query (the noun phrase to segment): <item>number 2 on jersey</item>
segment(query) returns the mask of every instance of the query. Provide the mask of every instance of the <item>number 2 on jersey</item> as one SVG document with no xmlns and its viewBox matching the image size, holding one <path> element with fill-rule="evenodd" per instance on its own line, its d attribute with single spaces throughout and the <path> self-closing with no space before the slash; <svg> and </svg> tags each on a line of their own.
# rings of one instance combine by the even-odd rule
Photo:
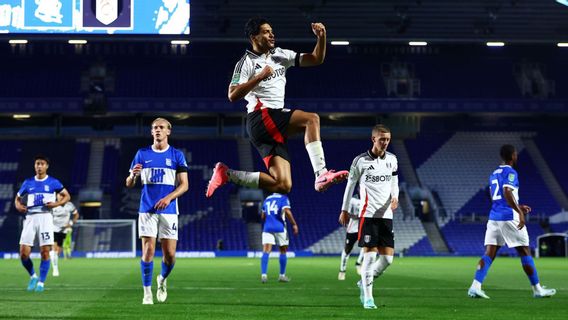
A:
<svg viewBox="0 0 568 320">
<path fill-rule="evenodd" d="M 492 196 L 492 200 L 501 200 L 502 198 L 502 197 L 499 193 L 499 183 L 497 179 L 493 179 L 492 181 L 491 179 L 491 184 L 494 185 L 495 185 L 494 190 Z"/>
</svg>

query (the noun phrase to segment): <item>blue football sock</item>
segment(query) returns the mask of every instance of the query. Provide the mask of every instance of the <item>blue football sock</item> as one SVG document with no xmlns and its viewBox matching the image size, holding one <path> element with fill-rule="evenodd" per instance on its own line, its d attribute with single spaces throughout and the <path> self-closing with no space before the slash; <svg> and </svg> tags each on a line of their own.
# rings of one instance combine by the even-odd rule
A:
<svg viewBox="0 0 568 320">
<path fill-rule="evenodd" d="M 483 267 L 478 266 L 478 270 L 476 270 L 475 274 L 475 278 L 478 282 L 483 283 L 484 280 L 492 263 L 492 259 L 488 256 L 484 255 L 480 258 L 483 262 Z"/>
<path fill-rule="evenodd" d="M 153 268 L 153 261 L 149 262 L 145 262 L 141 260 L 140 263 L 141 272 L 142 276 L 142 280 L 143 286 L 151 286 L 152 282 Z"/>
<path fill-rule="evenodd" d="M 169 274 L 170 274 L 174 267 L 175 263 L 173 263 L 170 265 L 166 264 L 163 260 L 162 262 L 162 266 L 161 273 L 162 278 L 167 278 Z"/>
<path fill-rule="evenodd" d="M 530 256 L 522 256 L 521 259 L 522 266 L 530 281 L 531 285 L 535 285 L 539 283 L 538 272 L 537 274 L 536 266 L 535 266 L 533 258 Z"/>
<path fill-rule="evenodd" d="M 28 257 L 27 259 L 21 259 L 21 262 L 25 269 L 26 269 L 30 276 L 32 276 L 35 274 L 35 270 L 34 269 L 32 260 Z"/>
<path fill-rule="evenodd" d="M 282 254 L 281 253 L 279 257 L 280 267 L 280 274 L 283 275 L 286 273 L 287 257 L 286 253 Z"/>
<path fill-rule="evenodd" d="M 261 258 L 261 274 L 266 274 L 267 272 L 268 265 L 269 259 L 269 253 L 264 252 Z"/>
<path fill-rule="evenodd" d="M 50 268 L 50 260 L 41 260 L 39 270 L 40 268 L 40 274 L 39 281 L 41 282 L 45 282 L 46 279 Z"/>
</svg>

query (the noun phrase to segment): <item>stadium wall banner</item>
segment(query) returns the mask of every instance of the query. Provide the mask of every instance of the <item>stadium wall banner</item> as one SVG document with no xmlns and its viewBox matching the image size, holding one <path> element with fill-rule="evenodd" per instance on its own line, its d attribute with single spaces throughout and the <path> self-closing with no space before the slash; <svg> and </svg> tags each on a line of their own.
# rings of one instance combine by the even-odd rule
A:
<svg viewBox="0 0 568 320">
<path fill-rule="evenodd" d="M 228 257 L 238 257 L 259 258 L 263 255 L 261 251 L 243 251 L 237 250 L 233 251 L 229 250 L 227 251 L 180 251 L 176 252 L 176 258 L 205 258 Z M 141 256 L 141 252 L 138 250 L 135 256 L 131 251 L 117 252 L 90 252 L 74 251 L 72 256 L 75 258 L 132 258 Z M 287 252 L 287 256 L 290 258 L 299 257 L 309 257 L 315 255 L 310 251 L 297 251 L 293 252 Z M 0 251 L 0 258 L 7 259 L 20 259 L 19 253 L 15 252 L 4 253 Z M 29 256 L 33 259 L 40 259 L 40 252 L 34 252 Z M 279 257 L 279 252 L 272 252 L 270 256 L 271 258 L 275 258 Z M 161 257 L 161 252 L 156 251 L 156 257 Z"/>
<path fill-rule="evenodd" d="M 190 31 L 190 0 L 0 0 L 0 34 L 115 34 L 138 35 L 188 35 Z"/>
</svg>

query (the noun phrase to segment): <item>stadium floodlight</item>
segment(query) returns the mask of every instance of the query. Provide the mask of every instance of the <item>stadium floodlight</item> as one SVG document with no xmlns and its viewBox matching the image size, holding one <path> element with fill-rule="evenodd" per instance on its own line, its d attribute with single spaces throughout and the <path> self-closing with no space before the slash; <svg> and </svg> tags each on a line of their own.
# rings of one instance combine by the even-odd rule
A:
<svg viewBox="0 0 568 320">
<path fill-rule="evenodd" d="M 557 0 L 555 1 L 563 5 L 568 6 L 568 0 Z"/>
<path fill-rule="evenodd" d="M 425 41 L 410 41 L 408 44 L 411 46 L 426 46 L 429 44 Z"/>
<path fill-rule="evenodd" d="M 68 43 L 71 44 L 78 45 L 82 45 L 87 44 L 87 40 L 84 40 L 76 39 L 74 40 L 68 40 Z"/>
<path fill-rule="evenodd" d="M 171 40 L 171 44 L 174 45 L 189 45 L 190 41 L 188 40 Z"/>
<path fill-rule="evenodd" d="M 488 42 L 485 44 L 489 47 L 501 47 L 505 46 L 505 43 L 503 42 Z"/>
<path fill-rule="evenodd" d="M 15 119 L 27 119 L 31 118 L 31 115 L 29 114 L 14 114 L 13 117 Z"/>
<path fill-rule="evenodd" d="M 568 43 L 564 42 L 560 42 L 556 44 L 558 45 L 556 46 L 561 47 L 568 47 Z"/>
<path fill-rule="evenodd" d="M 28 42 L 28 40 L 22 39 L 11 39 L 10 41 L 9 39 L 9 44 L 27 44 Z"/>
<path fill-rule="evenodd" d="M 350 44 L 350 42 L 348 41 L 331 41 L 331 45 L 341 46 L 345 46 Z"/>
</svg>

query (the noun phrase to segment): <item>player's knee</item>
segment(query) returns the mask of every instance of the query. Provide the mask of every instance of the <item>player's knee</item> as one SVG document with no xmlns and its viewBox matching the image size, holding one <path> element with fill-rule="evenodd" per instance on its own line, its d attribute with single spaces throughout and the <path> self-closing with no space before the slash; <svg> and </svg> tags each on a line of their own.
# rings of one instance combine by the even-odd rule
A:
<svg viewBox="0 0 568 320">
<path fill-rule="evenodd" d="M 278 185 L 276 189 L 276 192 L 282 194 L 288 194 L 291 190 L 292 186 L 292 182 L 290 181 L 281 181 Z"/>
<path fill-rule="evenodd" d="M 314 125 L 319 126 L 320 122 L 320 118 L 318 114 L 314 113 L 309 113 L 308 120 L 308 125 Z"/>
</svg>

